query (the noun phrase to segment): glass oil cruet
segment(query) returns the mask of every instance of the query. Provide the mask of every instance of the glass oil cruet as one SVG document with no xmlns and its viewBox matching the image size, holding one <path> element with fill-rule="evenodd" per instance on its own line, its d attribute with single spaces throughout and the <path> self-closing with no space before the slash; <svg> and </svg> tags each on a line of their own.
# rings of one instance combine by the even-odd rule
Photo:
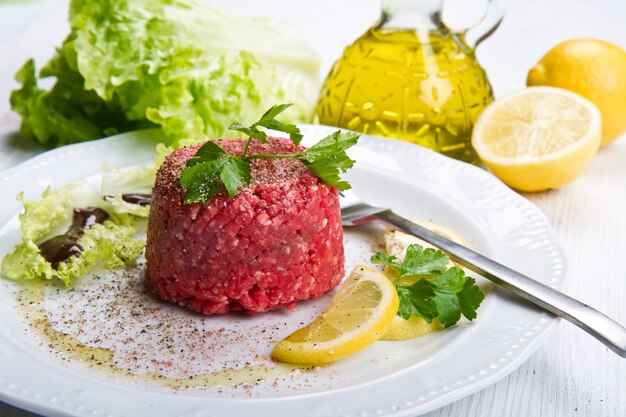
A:
<svg viewBox="0 0 626 417">
<path fill-rule="evenodd" d="M 454 158 L 474 163 L 478 162 L 477 156 L 471 145 L 471 131 L 476 120 L 484 108 L 494 100 L 492 90 L 484 71 L 477 62 L 474 52 L 475 47 L 495 30 L 503 17 L 503 0 L 489 0 L 486 16 L 474 26 L 460 33 L 452 33 L 441 20 L 442 0 L 382 0 L 382 15 L 379 21 L 344 51 L 342 58 L 337 61 L 327 77 L 321 91 L 316 113 L 319 123 L 341 127 L 374 135 L 392 137 L 419 144 Z"/>
</svg>

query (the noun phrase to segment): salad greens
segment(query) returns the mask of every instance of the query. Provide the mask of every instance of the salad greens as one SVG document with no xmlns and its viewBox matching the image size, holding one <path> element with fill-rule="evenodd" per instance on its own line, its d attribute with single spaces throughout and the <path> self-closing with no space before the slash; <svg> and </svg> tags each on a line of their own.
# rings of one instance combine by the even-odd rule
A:
<svg viewBox="0 0 626 417">
<path fill-rule="evenodd" d="M 66 285 L 71 285 L 75 279 L 80 277 L 97 265 L 112 268 L 130 264 L 141 254 L 145 242 L 134 238 L 137 231 L 136 218 L 132 215 L 112 208 L 107 202 L 103 200 L 98 192 L 83 182 L 75 182 L 55 191 L 45 190 L 40 200 L 29 200 L 21 194 L 17 198 L 23 203 L 24 211 L 19 216 L 23 241 L 17 245 L 12 253 L 6 255 L 2 261 L 2 271 L 5 277 L 16 280 L 29 280 L 37 278 L 59 279 Z M 102 224 L 95 224 L 85 231 L 79 241 L 83 251 L 77 256 L 71 256 L 67 262 L 61 262 L 55 269 L 41 254 L 37 243 L 58 234 L 71 220 L 73 207 L 91 206 L 103 208 L 110 214 L 109 219 Z"/>
<path fill-rule="evenodd" d="M 316 54 L 281 24 L 268 20 L 235 16 L 201 0 L 105 0 L 99 1 L 71 0 L 69 19 L 72 31 L 57 51 L 55 57 L 37 73 L 33 60 L 26 62 L 16 77 L 22 88 L 12 92 L 11 107 L 22 116 L 21 135 L 36 137 L 38 141 L 49 146 L 57 146 L 97 138 L 140 128 L 160 126 L 172 141 L 191 137 L 196 141 L 227 135 L 226 127 L 231 118 L 248 121 L 275 102 L 292 101 L 299 103 L 284 114 L 287 122 L 305 122 L 310 120 L 317 95 L 319 60 Z M 45 89 L 39 85 L 39 79 L 56 78 L 53 88 Z"/>
<path fill-rule="evenodd" d="M 476 316 L 476 311 L 481 303 L 485 296 L 476 283 L 475 279 L 465 275 L 462 269 L 456 267 L 446 268 L 451 259 L 441 251 L 430 248 L 425 248 L 418 244 L 412 244 L 407 249 L 404 259 L 401 263 L 396 257 L 380 252 L 371 257 L 371 262 L 385 265 L 398 275 L 394 282 L 400 300 L 400 304 L 397 315 L 407 320 L 411 315 L 423 318 L 426 322 L 431 323 L 434 318 L 438 318 L 444 327 L 449 327 L 457 323 L 462 315 L 472 321 Z M 407 286 L 403 283 L 408 276 L 420 279 Z"/>
</svg>

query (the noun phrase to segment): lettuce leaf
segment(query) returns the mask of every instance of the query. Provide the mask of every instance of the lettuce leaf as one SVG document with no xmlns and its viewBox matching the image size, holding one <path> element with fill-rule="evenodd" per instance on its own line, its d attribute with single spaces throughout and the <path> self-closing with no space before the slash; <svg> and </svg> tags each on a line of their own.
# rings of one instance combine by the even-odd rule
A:
<svg viewBox="0 0 626 417">
<path fill-rule="evenodd" d="M 150 205 L 143 206 L 126 202 L 122 197 L 123 194 L 132 193 L 147 194 L 151 194 L 158 166 L 154 164 L 148 166 L 127 168 L 122 169 L 113 165 L 105 164 L 102 169 L 102 179 L 101 192 L 109 206 L 108 210 L 117 213 L 125 213 L 147 218 L 150 210 Z"/>
<path fill-rule="evenodd" d="M 116 212 L 109 203 L 103 200 L 102 196 L 84 182 L 70 184 L 55 191 L 45 190 L 40 200 L 29 200 L 21 194 L 17 197 L 24 204 L 24 211 L 19 216 L 23 241 L 15 246 L 14 251 L 3 258 L 1 266 L 3 275 L 7 278 L 15 280 L 49 279 L 58 279 L 66 285 L 70 285 L 89 271 L 98 266 L 102 266 L 108 269 L 131 264 L 142 252 L 145 242 L 134 237 L 138 231 L 138 222 L 136 217 L 130 214 Z M 59 263 L 55 268 L 41 256 L 38 244 L 60 233 L 64 232 L 71 221 L 73 207 L 97 206 L 105 209 L 111 217 L 102 224 L 95 224 L 85 231 L 78 241 L 83 250 L 79 255 L 70 257 L 68 262 Z"/>
<path fill-rule="evenodd" d="M 39 88 L 33 59 L 27 61 L 17 74 L 16 79 L 23 87 L 12 92 L 10 100 L 12 108 L 23 117 L 19 133 L 25 137 L 36 137 L 41 143 L 50 147 L 60 146 L 81 141 L 90 140 L 131 130 L 154 126 L 149 121 L 127 121 L 121 108 L 100 98 L 94 91 L 85 90 L 83 76 L 69 67 L 61 50 L 40 73 L 41 78 L 56 77 L 57 81 L 50 91 Z"/>
<path fill-rule="evenodd" d="M 90 206 L 104 208 L 106 204 L 97 192 L 83 181 L 79 181 L 65 186 L 53 192 L 49 187 L 43 192 L 41 199 L 33 200 L 25 198 L 22 192 L 16 198 L 23 203 L 24 210 L 19 216 L 22 235 L 25 240 L 37 241 L 46 239 L 63 232 L 64 229 L 71 221 L 73 207 L 85 207 Z"/>
<path fill-rule="evenodd" d="M 106 0 L 100 1 L 72 0 L 70 7 L 70 23 L 72 30 L 54 58 L 40 71 L 39 78 L 53 77 L 57 81 L 49 91 L 39 87 L 34 64 L 29 60 L 16 76 L 22 87 L 12 93 L 11 107 L 22 116 L 21 135 L 34 137 L 51 147 L 156 125 L 161 126 L 172 141 L 187 138 L 198 140 L 233 135 L 225 129 L 234 120 L 247 122 L 276 102 L 296 102 L 286 113 L 286 122 L 310 122 L 317 95 L 319 60 L 316 54 L 281 24 L 268 20 L 236 16 L 200 0 Z"/>
<path fill-rule="evenodd" d="M 39 249 L 35 242 L 31 240 L 25 240 L 16 246 L 13 252 L 5 256 L 2 261 L 2 271 L 5 277 L 15 280 L 30 280 L 38 278 L 49 280 L 58 279 L 68 286 L 72 285 L 75 279 L 80 278 L 97 266 L 102 266 L 108 269 L 129 265 L 141 254 L 145 244 L 143 241 L 133 239 L 137 230 L 129 216 L 117 215 L 112 220 L 108 220 L 101 224 L 96 224 L 87 230 L 78 241 L 84 251 L 79 255 L 70 257 L 68 262 L 59 263 L 56 269 L 41 256 Z"/>
</svg>

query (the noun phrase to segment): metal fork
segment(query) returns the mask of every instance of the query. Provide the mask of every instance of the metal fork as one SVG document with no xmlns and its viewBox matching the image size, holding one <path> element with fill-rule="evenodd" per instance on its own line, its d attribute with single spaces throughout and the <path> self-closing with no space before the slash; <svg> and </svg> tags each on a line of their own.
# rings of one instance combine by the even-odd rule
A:
<svg viewBox="0 0 626 417">
<path fill-rule="evenodd" d="M 342 225 L 347 226 L 356 226 L 373 221 L 380 221 L 390 226 L 415 236 L 439 248 L 453 260 L 462 265 L 544 309 L 571 322 L 596 338 L 621 357 L 626 357 L 626 329 L 618 323 L 604 314 L 585 304 L 537 281 L 429 230 L 396 214 L 390 209 L 372 206 L 362 201 L 351 191 L 341 192 L 341 203 Z"/>
</svg>

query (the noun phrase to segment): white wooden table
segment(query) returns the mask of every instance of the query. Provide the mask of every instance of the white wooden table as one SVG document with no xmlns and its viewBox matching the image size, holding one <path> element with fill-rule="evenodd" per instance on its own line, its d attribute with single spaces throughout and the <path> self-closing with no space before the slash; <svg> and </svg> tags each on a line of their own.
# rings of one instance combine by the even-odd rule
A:
<svg viewBox="0 0 626 417">
<path fill-rule="evenodd" d="M 428 417 L 570 417 L 626 417 L 626 360 L 618 357 L 594 339 L 566 322 L 561 322 L 530 359 L 506 378 L 479 392 L 431 413 Z M 551 221 L 569 261 L 565 292 L 603 311 L 622 323 L 626 322 L 626 136 L 601 150 L 586 173 L 571 184 L 559 190 L 525 196 L 540 207 Z M 523 87 L 528 69 L 552 46 L 562 40 L 577 37 L 596 37 L 613 42 L 626 49 L 626 1 L 509 0 L 506 18 L 496 33 L 479 48 L 478 55 L 489 76 L 497 96 Z M 362 33 L 378 16 L 379 0 L 319 0 L 307 3 L 284 0 L 257 2 L 238 0 L 216 0 L 215 2 L 242 14 L 268 15 L 292 21 L 299 35 L 320 52 L 325 73 L 344 47 Z M 11 37 L 19 35 L 26 25 L 64 6 L 64 0 L 43 0 L 36 2 L 0 3 L 0 44 L 0 52 L 10 50 L 12 55 L 0 57 L 0 66 L 14 58 L 19 66 L 25 51 L 10 47 Z M 447 0 L 444 16 L 458 28 L 478 18 L 485 0 Z M 35 146 L 15 150 L 5 140 L 0 145 L 0 151 L 10 153 L 11 161 L 0 167 L 5 168 L 39 151 Z M 34 415 L 0 402 L 0 417 L 23 417 Z M 6 108 L 8 85 L 0 85 L 0 109 Z"/>
</svg>

